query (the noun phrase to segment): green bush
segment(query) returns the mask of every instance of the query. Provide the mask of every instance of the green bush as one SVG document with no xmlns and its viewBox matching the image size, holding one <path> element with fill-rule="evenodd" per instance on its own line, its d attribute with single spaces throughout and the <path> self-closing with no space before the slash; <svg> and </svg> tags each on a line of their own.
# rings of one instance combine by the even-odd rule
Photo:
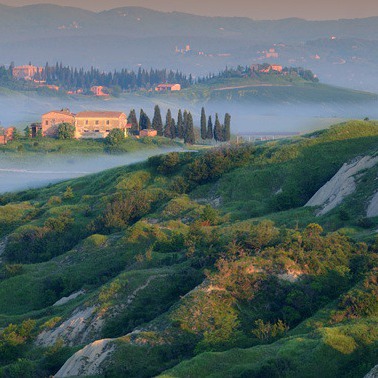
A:
<svg viewBox="0 0 378 378">
<path fill-rule="evenodd" d="M 73 139 L 75 136 L 76 129 L 75 126 L 69 123 L 63 123 L 58 126 L 58 139 L 64 140 Z"/>
</svg>

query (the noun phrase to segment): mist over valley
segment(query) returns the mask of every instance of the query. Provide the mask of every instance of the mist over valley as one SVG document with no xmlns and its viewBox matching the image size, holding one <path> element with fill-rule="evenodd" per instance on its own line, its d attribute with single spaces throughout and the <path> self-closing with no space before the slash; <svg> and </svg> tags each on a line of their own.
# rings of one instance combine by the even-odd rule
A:
<svg viewBox="0 0 378 378">
<path fill-rule="evenodd" d="M 346 20 L 308 21 L 296 18 L 268 21 L 237 17 L 206 17 L 174 12 L 160 12 L 138 7 L 126 7 L 99 12 L 39 3 L 24 7 L 0 6 L 0 378 L 84 377 L 145 378 L 214 377 L 377 378 L 378 366 L 378 32 L 378 17 Z M 331 12 L 332 0 L 312 5 L 322 12 Z M 260 5 L 273 12 L 274 1 Z M 256 4 L 252 0 L 244 5 L 254 10 Z M 278 6 L 292 9 L 282 0 Z M 153 0 L 158 9 L 163 0 Z"/>
</svg>

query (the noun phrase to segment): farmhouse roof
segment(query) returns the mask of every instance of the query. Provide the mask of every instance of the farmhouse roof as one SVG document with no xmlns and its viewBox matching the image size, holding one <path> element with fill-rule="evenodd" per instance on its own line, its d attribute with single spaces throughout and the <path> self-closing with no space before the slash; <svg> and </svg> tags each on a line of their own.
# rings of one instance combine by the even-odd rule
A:
<svg viewBox="0 0 378 378">
<path fill-rule="evenodd" d="M 74 115 L 69 109 L 62 109 L 60 110 L 53 110 L 43 114 L 43 116 L 54 113 L 65 115 L 75 116 Z"/>
<path fill-rule="evenodd" d="M 76 118 L 120 118 L 120 117 L 125 114 L 123 112 L 109 111 L 83 111 L 85 112 L 80 112 L 76 114 Z"/>
</svg>

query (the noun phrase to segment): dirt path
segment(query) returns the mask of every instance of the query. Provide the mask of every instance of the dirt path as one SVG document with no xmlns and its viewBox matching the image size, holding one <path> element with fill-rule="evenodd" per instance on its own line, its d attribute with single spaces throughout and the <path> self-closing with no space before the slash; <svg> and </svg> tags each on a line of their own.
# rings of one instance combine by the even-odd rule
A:
<svg viewBox="0 0 378 378">
<path fill-rule="evenodd" d="M 293 85 L 287 84 L 278 85 L 272 84 L 251 84 L 253 85 L 235 86 L 226 87 L 218 88 L 214 89 L 214 91 L 222 91 L 236 89 L 257 88 L 255 87 L 290 87 Z"/>
</svg>

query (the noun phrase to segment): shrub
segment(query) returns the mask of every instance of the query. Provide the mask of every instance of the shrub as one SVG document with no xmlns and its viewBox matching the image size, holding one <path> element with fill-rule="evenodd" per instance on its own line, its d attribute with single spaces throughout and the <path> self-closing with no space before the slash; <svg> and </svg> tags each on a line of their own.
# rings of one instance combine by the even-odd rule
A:
<svg viewBox="0 0 378 378">
<path fill-rule="evenodd" d="M 206 183 L 218 178 L 223 174 L 231 170 L 231 169 L 245 165 L 250 159 L 254 151 L 253 147 L 247 145 L 245 146 L 230 146 L 214 149 L 205 153 L 199 157 L 191 164 L 187 167 L 186 175 L 191 180 L 197 183 Z"/>
<path fill-rule="evenodd" d="M 58 126 L 58 139 L 65 140 L 69 139 L 73 139 L 75 137 L 75 133 L 76 129 L 75 126 L 69 123 L 63 123 Z"/>
<path fill-rule="evenodd" d="M 60 205 L 62 202 L 61 197 L 57 196 L 53 196 L 51 197 L 50 197 L 47 203 L 48 206 L 53 206 Z"/>
<path fill-rule="evenodd" d="M 106 138 L 106 143 L 110 146 L 116 146 L 122 143 L 125 139 L 125 132 L 118 128 L 115 128 L 111 130 L 110 131 Z"/>
<path fill-rule="evenodd" d="M 12 277 L 23 274 L 24 270 L 23 265 L 21 264 L 6 264 L 5 267 L 6 273 L 8 277 Z"/>
<path fill-rule="evenodd" d="M 263 319 L 259 319 L 255 321 L 255 327 L 252 331 L 252 334 L 260 340 L 263 341 L 269 341 L 284 336 L 288 332 L 289 328 L 282 320 L 278 320 L 276 323 L 272 324 L 269 322 L 264 323 Z"/>
<path fill-rule="evenodd" d="M 67 187 L 64 193 L 63 194 L 63 199 L 68 200 L 68 199 L 72 199 L 74 196 L 73 190 L 71 186 L 67 186 Z"/>
</svg>

